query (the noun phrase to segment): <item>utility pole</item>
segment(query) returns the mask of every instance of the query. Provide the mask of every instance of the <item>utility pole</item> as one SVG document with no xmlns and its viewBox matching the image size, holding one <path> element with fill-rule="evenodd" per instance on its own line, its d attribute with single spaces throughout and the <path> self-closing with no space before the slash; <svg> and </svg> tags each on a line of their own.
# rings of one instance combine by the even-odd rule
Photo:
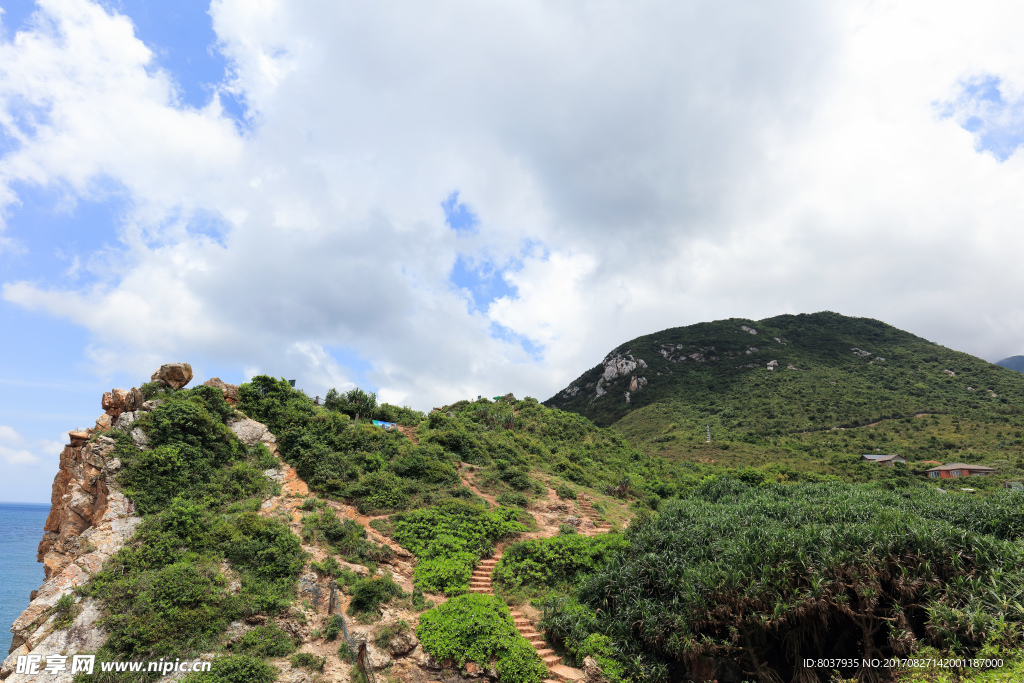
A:
<svg viewBox="0 0 1024 683">
<path fill-rule="evenodd" d="M 706 425 L 706 443 L 711 443 L 711 438 L 710 425 Z"/>
</svg>

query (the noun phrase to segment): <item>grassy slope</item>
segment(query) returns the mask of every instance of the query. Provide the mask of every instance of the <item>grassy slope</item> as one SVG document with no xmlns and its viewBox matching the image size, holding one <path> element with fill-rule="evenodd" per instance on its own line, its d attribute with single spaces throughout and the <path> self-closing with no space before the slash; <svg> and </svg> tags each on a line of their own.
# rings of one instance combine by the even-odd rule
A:
<svg viewBox="0 0 1024 683">
<path fill-rule="evenodd" d="M 996 465 L 1005 477 L 1019 477 L 1024 444 L 1024 375 L 954 351 L 877 321 L 824 312 L 756 321 L 733 319 L 670 329 L 626 342 L 608 355 L 628 354 L 647 363 L 626 376 L 601 383 L 607 394 L 594 398 L 605 366 L 597 365 L 544 404 L 585 415 L 599 424 L 613 425 L 645 452 L 672 460 L 686 460 L 732 466 L 777 464 L 855 479 L 869 477 L 857 460 L 862 452 L 900 453 L 913 463 L 925 460 L 979 462 Z M 624 395 L 632 378 L 642 376 L 649 382 L 626 401 Z M 706 445 L 704 425 L 711 425 L 713 443 Z M 740 328 L 742 324 L 757 330 L 756 336 Z M 773 371 L 766 369 L 770 360 L 779 363 Z"/>
</svg>

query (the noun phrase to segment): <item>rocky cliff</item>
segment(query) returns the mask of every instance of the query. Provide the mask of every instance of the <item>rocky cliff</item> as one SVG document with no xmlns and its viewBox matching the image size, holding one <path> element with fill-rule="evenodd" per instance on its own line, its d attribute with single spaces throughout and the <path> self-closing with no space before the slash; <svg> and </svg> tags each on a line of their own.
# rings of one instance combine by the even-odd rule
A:
<svg viewBox="0 0 1024 683">
<path fill-rule="evenodd" d="M 89 601 L 82 601 L 73 608 L 76 614 L 70 628 L 58 628 L 58 619 L 63 616 L 57 609 L 58 600 L 86 581 L 130 538 L 141 519 L 133 514 L 132 504 L 117 488 L 113 478 L 120 469 L 120 461 L 113 456 L 114 440 L 102 435 L 90 443 L 82 433 L 72 432 L 69 443 L 61 453 L 59 470 L 53 484 L 51 510 L 46 522 L 37 558 L 45 567 L 45 583 L 30 595 L 30 604 L 12 625 L 13 641 L 9 655 L 0 667 L 0 677 L 15 683 L 31 678 L 14 673 L 17 656 L 27 654 L 70 654 L 96 650 L 106 638 L 97 625 L 99 610 Z"/>
</svg>

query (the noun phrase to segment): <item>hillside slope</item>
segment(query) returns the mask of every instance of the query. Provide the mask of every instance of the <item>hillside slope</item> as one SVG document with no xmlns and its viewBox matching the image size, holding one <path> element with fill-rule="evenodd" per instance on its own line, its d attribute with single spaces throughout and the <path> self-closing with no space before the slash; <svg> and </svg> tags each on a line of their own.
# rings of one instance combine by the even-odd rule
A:
<svg viewBox="0 0 1024 683">
<path fill-rule="evenodd" d="M 730 319 L 665 330 L 625 342 L 544 405 L 579 413 L 602 425 L 613 426 L 649 455 L 727 466 L 776 466 L 864 480 L 872 474 L 858 462 L 861 452 L 899 453 L 922 469 L 933 466 L 925 461 L 985 463 L 997 466 L 1004 477 L 1019 478 L 1024 450 L 1024 376 L 961 352 L 951 350 L 878 321 L 825 313 L 780 316 L 759 321 Z M 705 443 L 709 425 L 713 442 Z"/>
<path fill-rule="evenodd" d="M 669 402 L 688 405 L 695 414 L 719 415 L 728 428 L 760 434 L 864 424 L 886 418 L 924 412 L 986 418 L 1019 413 L 1024 401 L 1024 377 L 975 357 L 949 349 L 878 321 L 826 313 L 785 315 L 758 321 L 730 319 L 665 330 L 626 342 L 544 404 L 584 415 L 605 427 L 648 405 Z"/>
<path fill-rule="evenodd" d="M 1013 356 L 997 361 L 996 365 L 1020 372 L 1024 372 L 1024 356 L 1018 356 Z"/>
</svg>

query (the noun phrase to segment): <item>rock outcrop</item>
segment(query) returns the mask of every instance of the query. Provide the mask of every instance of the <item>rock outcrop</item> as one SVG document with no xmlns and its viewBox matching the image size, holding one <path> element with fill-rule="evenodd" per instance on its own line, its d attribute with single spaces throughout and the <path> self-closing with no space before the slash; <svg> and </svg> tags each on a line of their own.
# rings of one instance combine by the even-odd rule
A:
<svg viewBox="0 0 1024 683">
<path fill-rule="evenodd" d="M 103 435 L 91 443 L 83 440 L 81 433 L 71 432 L 71 442 L 61 453 L 59 470 L 53 484 L 50 513 L 46 521 L 37 559 L 44 564 L 45 584 L 31 595 L 30 605 L 15 621 L 11 628 L 14 637 L 9 655 L 0 666 L 0 677 L 11 683 L 33 680 L 37 678 L 14 673 L 17 656 L 27 654 L 73 654 L 84 651 L 94 651 L 106 639 L 98 625 L 99 613 L 90 601 L 77 600 L 75 621 L 70 629 L 54 629 L 54 609 L 59 599 L 87 581 L 132 535 L 141 519 L 134 515 L 131 503 L 116 487 L 114 477 L 122 465 L 114 455 L 115 441 Z M 59 676 L 46 678 L 51 681 L 63 681 Z"/>
<path fill-rule="evenodd" d="M 190 363 L 169 363 L 161 366 L 151 377 L 151 381 L 175 389 L 179 389 L 187 385 L 191 380 L 193 376 L 193 372 Z"/>
<path fill-rule="evenodd" d="M 223 392 L 225 400 L 232 406 L 237 405 L 239 398 L 239 386 L 224 382 L 218 377 L 214 377 L 204 382 L 204 386 L 209 386 L 220 389 Z"/>
<path fill-rule="evenodd" d="M 638 368 L 648 368 L 647 364 L 643 359 L 635 358 L 627 352 L 625 354 L 619 353 L 611 353 L 602 361 L 603 371 L 596 385 L 594 400 L 607 393 L 606 387 L 612 384 L 619 378 L 630 377 L 629 388 L 624 394 L 627 403 L 630 399 L 630 392 L 636 392 L 648 383 L 647 379 L 643 377 L 630 376 Z"/>
</svg>

